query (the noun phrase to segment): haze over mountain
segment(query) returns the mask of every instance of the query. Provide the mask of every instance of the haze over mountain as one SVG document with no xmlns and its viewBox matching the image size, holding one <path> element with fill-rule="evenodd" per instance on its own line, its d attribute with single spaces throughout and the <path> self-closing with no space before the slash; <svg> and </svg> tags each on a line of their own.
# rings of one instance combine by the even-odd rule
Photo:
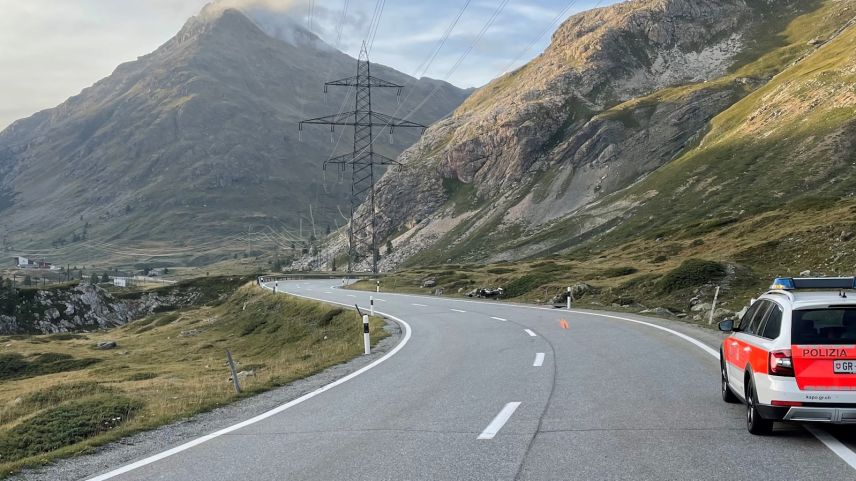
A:
<svg viewBox="0 0 856 481">
<path fill-rule="evenodd" d="M 56 107 L 15 122 L 0 134 L 0 226 L 16 252 L 24 253 L 63 244 L 66 258 L 86 259 L 92 251 L 81 252 L 91 240 L 116 246 L 210 244 L 248 230 L 248 226 L 297 229 L 302 216 L 306 238 L 314 221 L 317 236 L 343 222 L 338 207 L 347 215 L 349 179 L 337 179 L 335 171 L 322 175 L 321 163 L 333 154 L 348 150 L 351 132 L 337 129 L 332 144 L 329 131 L 308 129 L 298 142 L 297 121 L 353 108 L 352 91 L 346 100 L 346 89 L 331 89 L 327 104 L 322 92 L 323 82 L 354 75 L 357 63 L 282 14 L 255 8 L 248 13 L 261 21 L 255 22 L 239 11 L 210 5 L 153 53 L 117 67 L 114 73 Z M 404 117 L 432 93 L 431 98 L 408 118 L 427 125 L 451 112 L 469 93 L 449 84 L 426 78 L 416 80 L 382 65 L 373 65 L 373 75 L 407 86 L 399 106 L 394 92 L 378 92 L 372 97 L 376 110 Z M 385 135 L 376 145 L 383 154 L 393 157 L 418 138 L 419 132 L 399 132 L 390 146 Z"/>
<path fill-rule="evenodd" d="M 854 133 L 856 129 L 856 49 L 856 2 L 849 0 L 634 0 L 572 16 L 554 33 L 550 47 L 529 64 L 494 81 L 471 96 L 454 114 L 431 127 L 419 142 L 399 157 L 407 167 L 388 172 L 378 185 L 380 239 L 389 239 L 396 248 L 380 264 L 387 270 L 404 263 L 426 265 L 449 262 L 493 262 L 543 256 L 586 248 L 594 252 L 632 242 L 643 256 L 662 257 L 657 243 L 665 239 L 691 239 L 697 235 L 722 236 L 729 226 L 768 218 L 779 209 L 836 208 L 856 193 Z M 723 256 L 734 256 L 761 243 L 816 228 L 827 216 L 811 216 L 785 228 L 791 214 L 775 214 L 783 229 L 767 237 L 732 242 Z M 696 248 L 674 247 L 686 255 L 701 255 L 705 239 L 697 239 Z M 852 215 L 840 220 L 851 226 Z"/>
</svg>

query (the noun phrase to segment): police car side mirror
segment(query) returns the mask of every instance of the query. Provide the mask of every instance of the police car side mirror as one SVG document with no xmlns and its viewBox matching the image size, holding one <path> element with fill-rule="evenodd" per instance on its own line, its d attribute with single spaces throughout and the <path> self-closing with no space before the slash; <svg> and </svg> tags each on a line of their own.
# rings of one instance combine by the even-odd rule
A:
<svg viewBox="0 0 856 481">
<path fill-rule="evenodd" d="M 718 326 L 720 331 L 725 332 L 732 332 L 734 329 L 734 321 L 729 319 L 728 320 L 724 320 L 720 322 Z"/>
</svg>

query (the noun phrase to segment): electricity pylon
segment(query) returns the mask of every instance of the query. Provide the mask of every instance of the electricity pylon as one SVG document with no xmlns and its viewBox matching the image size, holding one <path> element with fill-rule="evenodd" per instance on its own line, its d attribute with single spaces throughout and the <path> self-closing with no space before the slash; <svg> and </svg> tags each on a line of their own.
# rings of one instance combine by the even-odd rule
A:
<svg viewBox="0 0 856 481">
<path fill-rule="evenodd" d="M 372 272 L 377 273 L 379 254 L 376 235 L 374 176 L 374 165 L 400 165 L 396 161 L 373 151 L 373 127 L 388 128 L 390 137 L 398 127 L 426 129 L 424 125 L 372 111 L 371 98 L 371 88 L 394 88 L 400 98 L 403 86 L 371 76 L 371 69 L 366 46 L 364 41 L 357 63 L 357 76 L 324 83 L 324 91 L 326 95 L 329 86 L 355 87 L 355 110 L 328 116 L 299 121 L 299 132 L 305 124 L 330 125 L 331 136 L 337 126 L 349 126 L 354 128 L 354 139 L 353 152 L 332 158 L 324 162 L 323 167 L 326 171 L 327 164 L 336 164 L 344 171 L 350 164 L 352 171 L 350 206 L 348 272 L 352 272 L 355 265 L 363 256 L 372 255 Z M 358 214 L 358 207 L 366 201 L 367 209 Z"/>
</svg>

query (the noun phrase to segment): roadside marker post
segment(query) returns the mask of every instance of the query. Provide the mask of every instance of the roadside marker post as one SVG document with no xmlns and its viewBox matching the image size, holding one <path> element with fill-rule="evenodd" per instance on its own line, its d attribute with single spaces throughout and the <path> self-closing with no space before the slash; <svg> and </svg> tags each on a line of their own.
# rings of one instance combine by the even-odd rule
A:
<svg viewBox="0 0 856 481">
<path fill-rule="evenodd" d="M 718 301 L 718 297 L 720 290 L 720 286 L 717 286 L 715 292 L 713 301 L 711 309 L 709 321 L 709 325 L 713 324 L 717 301 Z"/>
<path fill-rule="evenodd" d="M 571 308 L 571 286 L 567 287 L 567 309 L 570 310 Z"/>
<path fill-rule="evenodd" d="M 230 351 L 227 348 L 226 352 L 228 364 L 230 368 L 232 380 L 233 382 L 234 388 L 237 394 L 241 394 L 241 389 L 239 380 L 237 374 L 236 368 Z"/>
<path fill-rule="evenodd" d="M 376 283 L 376 292 L 379 293 L 380 291 L 380 280 L 377 280 Z"/>
<path fill-rule="evenodd" d="M 274 287 L 273 291 L 275 295 L 277 292 L 278 285 L 278 281 L 275 281 Z"/>
<path fill-rule="evenodd" d="M 370 315 L 373 316 L 374 316 L 374 297 L 372 296 L 370 296 Z"/>
<path fill-rule="evenodd" d="M 364 354 L 370 354 L 370 341 L 369 320 L 369 315 L 363 315 L 364 349 Z"/>
</svg>

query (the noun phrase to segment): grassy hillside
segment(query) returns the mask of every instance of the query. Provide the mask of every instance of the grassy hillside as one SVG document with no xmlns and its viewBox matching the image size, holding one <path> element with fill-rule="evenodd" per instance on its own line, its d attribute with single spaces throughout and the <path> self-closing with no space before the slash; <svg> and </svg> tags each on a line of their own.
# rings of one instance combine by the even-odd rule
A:
<svg viewBox="0 0 856 481">
<path fill-rule="evenodd" d="M 99 333 L 0 337 L 0 446 L 0 473 L 7 474 L 23 466 L 44 463 L 55 457 L 73 455 L 137 431 L 151 428 L 236 400 L 223 350 L 230 349 L 240 370 L 254 373 L 242 381 L 245 396 L 291 382 L 352 358 L 362 353 L 362 326 L 353 312 L 271 293 L 247 284 L 222 301 L 209 306 L 155 314 L 114 330 Z M 374 343 L 387 336 L 380 318 L 371 319 Z M 96 344 L 110 340 L 118 343 L 114 350 L 97 350 Z M 211 292 L 217 292 L 220 286 L 212 286 Z"/>
<path fill-rule="evenodd" d="M 582 116 L 598 127 L 581 137 L 586 143 L 550 143 L 555 158 L 576 159 L 589 151 L 600 152 L 594 145 L 616 142 L 609 134 L 617 129 L 644 140 L 682 121 L 681 115 L 664 122 L 662 112 L 676 105 L 683 116 L 696 111 L 706 98 L 723 98 L 698 131 L 666 150 L 658 150 L 659 144 L 647 145 L 646 155 L 618 156 L 608 168 L 596 170 L 599 160 L 579 164 L 562 159 L 530 176 L 496 202 L 454 195 L 438 210 L 437 234 L 424 235 L 424 247 L 403 261 L 406 267 L 546 257 L 617 248 L 640 239 L 675 238 L 700 228 L 716 231 L 715 223 L 750 222 L 783 209 L 789 213 L 810 209 L 836 213 L 840 201 L 854 195 L 854 179 L 856 98 L 853 91 L 856 59 L 852 46 L 856 40 L 856 1 L 814 0 L 797 4 L 790 10 L 766 1 L 749 2 L 759 20 L 745 39 L 744 48 L 725 75 L 713 80 L 670 87 Z M 630 178 L 620 189 L 600 194 L 600 183 L 620 178 L 623 171 L 662 155 L 661 166 Z M 573 176 L 590 170 L 600 173 L 584 182 L 573 181 Z M 741 249 L 721 253 L 720 262 L 733 262 Z M 563 203 L 571 206 L 562 216 L 550 217 L 550 211 L 561 211 Z M 767 232 L 759 242 L 781 237 L 778 232 Z M 814 223 L 790 226 L 809 231 Z M 566 134 L 573 136 L 581 126 L 575 125 Z M 576 207 L 578 201 L 590 195 L 591 199 Z M 473 189 L 456 188 L 455 194 Z M 475 94 L 469 103 L 482 99 Z"/>
<path fill-rule="evenodd" d="M 831 203 L 821 200 L 788 205 L 759 214 L 711 219 L 689 224 L 678 230 L 641 235 L 631 240 L 608 247 L 594 242 L 570 252 L 539 259 L 489 264 L 450 264 L 427 267 L 410 267 L 385 276 L 382 281 L 382 290 L 430 295 L 441 289 L 443 295 L 462 296 L 475 288 L 502 287 L 506 289 L 505 299 L 549 304 L 555 296 L 563 294 L 568 286 L 584 286 L 576 298 L 575 306 L 636 312 L 659 307 L 687 320 L 707 326 L 709 311 L 693 310 L 693 304 L 712 303 L 716 286 L 720 288 L 718 319 L 731 316 L 769 286 L 775 276 L 796 276 L 807 269 L 815 275 L 854 275 L 853 267 L 856 263 L 856 200 L 848 199 Z M 374 281 L 355 283 L 357 289 L 374 290 Z M 429 288 L 421 287 L 426 279 L 433 279 L 437 286 Z"/>
</svg>

